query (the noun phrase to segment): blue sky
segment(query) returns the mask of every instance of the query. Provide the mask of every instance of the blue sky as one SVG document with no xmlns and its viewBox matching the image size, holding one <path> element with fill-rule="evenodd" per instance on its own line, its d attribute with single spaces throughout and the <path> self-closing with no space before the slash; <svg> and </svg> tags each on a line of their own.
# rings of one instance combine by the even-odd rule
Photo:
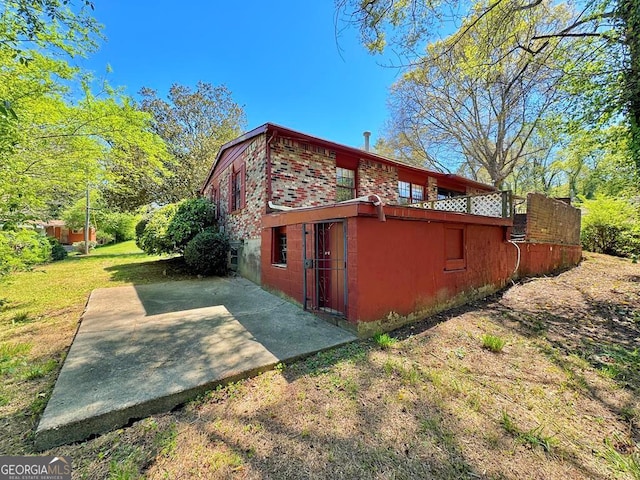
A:
<svg viewBox="0 0 640 480">
<path fill-rule="evenodd" d="M 362 131 L 372 130 L 372 143 L 377 139 L 387 116 L 386 102 L 388 89 L 399 74 L 396 70 L 379 66 L 385 59 L 370 54 L 359 44 L 356 31 L 344 31 L 336 44 L 333 0 L 308 1 L 276 0 L 267 2 L 245 1 L 166 1 L 96 0 L 94 15 L 104 26 L 105 39 L 98 52 L 80 64 L 102 78 L 109 63 L 113 71 L 106 77 L 113 86 L 125 86 L 127 93 L 135 97 L 142 86 L 152 87 L 164 98 L 172 82 L 193 86 L 200 80 L 217 85 L 224 84 L 232 91 L 234 100 L 245 107 L 249 130 L 268 121 L 351 146 L 362 146 Z"/>
</svg>

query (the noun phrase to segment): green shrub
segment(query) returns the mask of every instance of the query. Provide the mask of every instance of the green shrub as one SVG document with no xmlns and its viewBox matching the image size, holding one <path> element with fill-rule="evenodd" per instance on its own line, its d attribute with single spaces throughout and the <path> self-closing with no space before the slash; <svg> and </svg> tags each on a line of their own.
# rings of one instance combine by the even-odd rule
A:
<svg viewBox="0 0 640 480">
<path fill-rule="evenodd" d="M 106 232 L 102 230 L 97 230 L 96 235 L 97 243 L 101 245 L 106 245 L 115 242 L 115 238 L 113 234 L 109 233 Z"/>
<path fill-rule="evenodd" d="M 100 231 L 111 236 L 116 243 L 131 240 L 136 238 L 136 227 L 140 218 L 140 214 L 135 214 L 123 212 L 104 212 L 97 221 Z"/>
<path fill-rule="evenodd" d="M 14 269 L 18 261 L 9 243 L 8 236 L 2 231 L 0 231 L 0 275 L 4 275 L 8 273 Z"/>
<path fill-rule="evenodd" d="M 202 197 L 200 198 L 189 199 L 180 203 L 178 207 L 175 215 L 171 220 L 167 228 L 166 233 L 169 242 L 173 244 L 178 251 L 184 251 L 185 246 L 198 234 L 202 232 L 206 229 L 215 225 L 215 205 L 207 198 Z"/>
<path fill-rule="evenodd" d="M 178 208 L 178 204 L 168 204 L 155 211 L 148 217 L 143 231 L 136 243 L 144 252 L 151 255 L 154 254 L 171 253 L 175 250 L 175 246 L 168 238 L 166 234 L 168 226 L 174 217 Z"/>
<path fill-rule="evenodd" d="M 197 234 L 186 246 L 184 252 L 184 257 L 186 265 L 195 273 L 206 275 L 225 275 L 227 271 L 227 258 L 230 248 L 229 241 L 225 235 L 219 232 L 214 228 L 210 228 Z"/>
<path fill-rule="evenodd" d="M 138 248 L 142 249 L 140 242 L 145 230 L 147 223 L 148 225 L 149 218 L 145 217 L 144 217 L 136 224 L 135 229 L 135 242 L 138 247 Z"/>
<path fill-rule="evenodd" d="M 594 199 L 582 199 L 582 207 L 584 214 L 582 220 L 581 239 L 582 245 L 585 250 L 619 256 L 631 256 L 640 254 L 640 217 L 636 207 L 623 198 L 618 198 L 602 196 L 598 196 Z"/>
<path fill-rule="evenodd" d="M 148 254 L 177 253 L 183 253 L 187 244 L 198 234 L 210 228 L 215 227 L 215 205 L 209 200 L 205 198 L 197 198 L 183 201 L 179 203 L 167 205 L 157 210 L 142 220 L 135 226 L 136 238 L 136 245 Z"/>
<path fill-rule="evenodd" d="M 69 255 L 65 249 L 56 238 L 50 237 L 49 236 L 48 240 L 51 246 L 51 261 L 58 261 L 63 260 Z"/>
<path fill-rule="evenodd" d="M 5 274 L 15 270 L 27 269 L 35 265 L 47 262 L 51 257 L 51 246 L 46 237 L 30 229 L 16 229 L 14 230 L 6 230 L 0 231 L 0 274 Z"/>
</svg>

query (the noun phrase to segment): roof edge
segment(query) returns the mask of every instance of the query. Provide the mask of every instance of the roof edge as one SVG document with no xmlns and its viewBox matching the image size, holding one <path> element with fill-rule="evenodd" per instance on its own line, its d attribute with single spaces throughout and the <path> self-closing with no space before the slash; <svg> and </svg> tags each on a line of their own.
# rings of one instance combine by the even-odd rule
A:
<svg viewBox="0 0 640 480">
<path fill-rule="evenodd" d="M 423 173 L 427 173 L 437 178 L 442 178 L 453 179 L 474 186 L 495 191 L 498 189 L 493 186 L 455 174 L 439 172 L 422 167 L 408 164 L 376 154 L 376 153 L 338 143 L 298 131 L 273 123 L 268 122 L 247 132 L 235 139 L 223 145 L 220 149 L 207 175 L 200 192 L 203 193 L 206 186 L 210 180 L 217 164 L 224 151 L 236 145 L 266 132 L 271 131 L 311 142 L 321 144 L 330 148 L 349 152 L 362 158 L 366 158 L 390 165 L 404 168 Z"/>
</svg>

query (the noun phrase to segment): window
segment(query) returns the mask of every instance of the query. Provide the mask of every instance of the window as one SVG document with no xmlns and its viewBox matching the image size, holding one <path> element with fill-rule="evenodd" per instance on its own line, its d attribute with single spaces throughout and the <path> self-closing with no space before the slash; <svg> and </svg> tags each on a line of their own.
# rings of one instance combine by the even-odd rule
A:
<svg viewBox="0 0 640 480">
<path fill-rule="evenodd" d="M 411 184 L 412 201 L 415 202 L 420 202 L 424 201 L 425 196 L 424 193 L 424 186 L 416 184 Z"/>
<path fill-rule="evenodd" d="M 238 169 L 234 167 L 230 178 L 229 199 L 229 211 L 232 212 L 244 208 L 245 204 L 245 168 L 244 164 Z"/>
<path fill-rule="evenodd" d="M 238 269 L 239 246 L 239 242 L 232 242 L 230 245 L 229 264 L 229 268 L 233 271 L 237 271 Z"/>
<path fill-rule="evenodd" d="M 347 168 L 337 167 L 336 170 L 336 200 L 338 202 L 355 198 L 355 171 Z"/>
<path fill-rule="evenodd" d="M 282 226 L 273 228 L 272 233 L 272 264 L 281 265 L 286 265 L 287 261 L 287 243 L 286 226 Z"/>
<path fill-rule="evenodd" d="M 423 185 L 402 181 L 398 181 L 398 189 L 399 203 L 404 204 L 408 204 L 420 202 L 424 201 L 425 195 L 425 190 Z"/>
<path fill-rule="evenodd" d="M 232 180 L 232 211 L 236 210 L 240 208 L 240 201 L 242 188 L 241 177 L 240 172 L 234 172 Z"/>
<path fill-rule="evenodd" d="M 439 187 L 438 188 L 438 200 L 440 200 L 454 197 L 459 196 L 464 196 L 465 194 L 466 193 L 451 190 Z"/>
<path fill-rule="evenodd" d="M 211 200 L 215 207 L 215 217 L 218 218 L 219 210 L 220 206 L 219 199 L 219 190 L 217 187 L 213 187 L 211 191 Z"/>
<path fill-rule="evenodd" d="M 454 270 L 462 270 L 466 268 L 465 247 L 465 234 L 464 227 L 445 227 L 445 270 L 449 271 Z"/>
</svg>

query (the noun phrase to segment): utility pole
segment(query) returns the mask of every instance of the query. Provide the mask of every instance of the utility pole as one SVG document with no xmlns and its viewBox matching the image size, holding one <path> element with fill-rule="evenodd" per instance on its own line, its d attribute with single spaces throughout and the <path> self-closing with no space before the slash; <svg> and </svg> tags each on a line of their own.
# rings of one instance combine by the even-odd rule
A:
<svg viewBox="0 0 640 480">
<path fill-rule="evenodd" d="M 84 237 L 84 254 L 88 256 L 89 250 L 89 243 L 90 213 L 90 193 L 89 182 L 87 182 L 86 195 L 86 207 L 85 214 Z"/>
</svg>

